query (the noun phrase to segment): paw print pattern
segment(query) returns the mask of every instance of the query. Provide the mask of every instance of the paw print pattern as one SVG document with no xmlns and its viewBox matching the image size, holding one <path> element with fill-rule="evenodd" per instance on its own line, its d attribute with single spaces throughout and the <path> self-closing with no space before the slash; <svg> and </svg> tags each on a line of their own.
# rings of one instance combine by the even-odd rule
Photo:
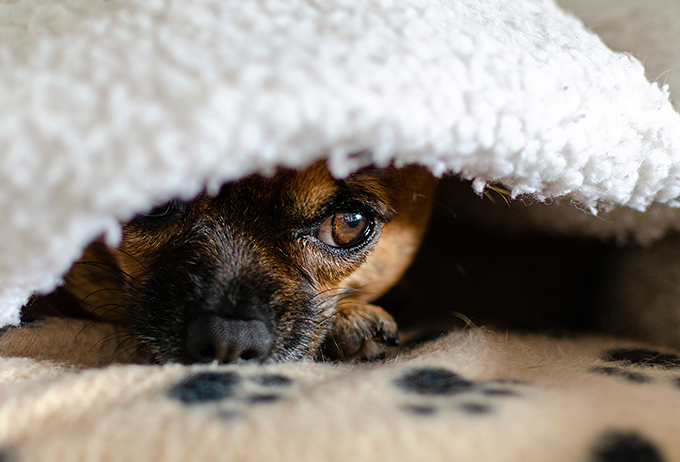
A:
<svg viewBox="0 0 680 462">
<path fill-rule="evenodd" d="M 641 435 L 635 432 L 615 430 L 609 430 L 598 437 L 593 445 L 591 452 L 592 456 L 589 460 L 592 462 L 621 462 L 628 461 L 651 462 L 664 462 L 666 459 L 661 455 L 661 451 L 651 442 Z"/>
<path fill-rule="evenodd" d="M 414 369 L 396 380 L 396 384 L 405 391 L 415 393 L 421 395 L 450 395 L 470 390 L 474 384 L 453 372 L 443 368 L 423 368 L 419 369 Z"/>
<path fill-rule="evenodd" d="M 467 379 L 449 369 L 434 367 L 424 367 L 411 370 L 394 380 L 394 384 L 400 389 L 411 395 L 408 403 L 402 406 L 403 410 L 415 415 L 430 416 L 444 410 L 450 409 L 452 404 L 454 410 L 470 415 L 482 415 L 494 412 L 497 398 L 517 397 L 521 395 L 513 387 L 517 386 L 519 382 L 502 380 L 484 381 L 475 382 Z"/>
<path fill-rule="evenodd" d="M 277 402 L 284 398 L 281 390 L 292 386 L 295 382 L 287 376 L 276 374 L 261 374 L 247 377 L 233 371 L 209 371 L 195 374 L 173 385 L 167 392 L 168 397 L 190 406 L 204 404 L 214 404 L 221 418 L 235 418 L 246 405 L 269 404 Z"/>
<path fill-rule="evenodd" d="M 645 375 L 638 372 L 633 371 L 622 368 L 610 366 L 596 366 L 591 369 L 592 372 L 602 375 L 606 375 L 610 376 L 619 377 L 634 383 L 642 384 L 645 383 L 649 383 L 654 380 L 650 377 Z"/>
<path fill-rule="evenodd" d="M 218 401 L 232 396 L 241 379 L 237 373 L 233 372 L 204 372 L 192 376 L 177 384 L 170 389 L 168 393 L 170 397 L 178 400 L 186 404 L 197 404 L 214 401 Z"/>
<path fill-rule="evenodd" d="M 641 384 L 654 383 L 659 377 L 658 371 L 665 372 L 680 369 L 680 356 L 672 353 L 664 353 L 649 349 L 636 348 L 632 349 L 617 349 L 604 352 L 600 359 L 606 364 L 596 366 L 591 368 L 591 372 L 601 375 L 605 375 L 624 379 L 632 383 Z M 675 386 L 680 386 L 680 377 L 671 378 L 672 382 Z M 655 373 L 654 377 L 651 373 Z"/>
<path fill-rule="evenodd" d="M 604 360 L 609 362 L 627 364 L 638 366 L 655 366 L 667 369 L 680 369 L 680 356 L 670 353 L 664 353 L 648 349 L 618 349 L 606 352 L 603 356 Z"/>
</svg>

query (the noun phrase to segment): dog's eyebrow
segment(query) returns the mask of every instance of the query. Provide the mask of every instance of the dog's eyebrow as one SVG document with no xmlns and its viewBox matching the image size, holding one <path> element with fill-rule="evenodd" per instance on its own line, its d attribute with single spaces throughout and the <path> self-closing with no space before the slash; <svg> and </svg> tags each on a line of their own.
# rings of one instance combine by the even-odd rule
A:
<svg viewBox="0 0 680 462">
<path fill-rule="evenodd" d="M 332 212 L 345 207 L 351 208 L 361 206 L 369 210 L 380 220 L 384 222 L 389 221 L 395 214 L 395 201 L 391 192 L 393 177 L 383 169 L 375 168 L 366 168 L 354 173 L 343 179 L 334 179 L 325 171 L 320 172 L 313 171 L 308 174 L 300 176 L 293 176 L 294 181 L 286 185 L 289 216 L 301 226 L 305 227 L 317 224 L 328 216 Z"/>
<path fill-rule="evenodd" d="M 354 203 L 359 202 L 369 207 L 378 214 L 380 219 L 384 221 L 389 221 L 396 212 L 393 203 L 393 195 L 390 189 L 388 176 L 384 170 L 380 169 L 364 169 L 340 181 L 338 191 L 334 196 L 330 203 L 334 206 L 339 206 L 345 203 Z"/>
</svg>

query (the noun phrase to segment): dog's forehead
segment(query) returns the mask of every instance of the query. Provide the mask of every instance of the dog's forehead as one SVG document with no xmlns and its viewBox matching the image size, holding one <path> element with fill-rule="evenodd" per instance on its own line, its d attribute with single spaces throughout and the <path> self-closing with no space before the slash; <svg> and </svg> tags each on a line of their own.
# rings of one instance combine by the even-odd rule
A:
<svg viewBox="0 0 680 462">
<path fill-rule="evenodd" d="M 320 214 L 326 213 L 330 205 L 340 200 L 354 199 L 363 202 L 378 202 L 389 208 L 391 195 L 389 191 L 392 178 L 388 169 L 367 168 L 354 173 L 347 178 L 341 179 L 333 177 L 324 163 L 317 163 L 304 170 L 297 171 L 288 169 L 281 169 L 271 177 L 256 175 L 225 186 L 220 194 L 220 202 L 226 205 L 231 216 L 243 216 L 259 215 L 259 220 L 266 219 L 262 214 L 271 215 L 270 218 L 285 216 L 302 220 L 318 219 Z"/>
<path fill-rule="evenodd" d="M 368 168 L 354 173 L 346 178 L 341 179 L 333 178 L 324 164 L 314 166 L 306 170 L 293 173 L 285 183 L 285 194 L 288 202 L 295 208 L 298 213 L 311 217 L 326 210 L 330 203 L 341 198 L 346 199 L 350 197 L 358 200 L 387 201 L 389 195 L 387 191 L 390 177 L 386 169 Z"/>
<path fill-rule="evenodd" d="M 251 220 L 255 218 L 262 222 L 272 219 L 276 220 L 283 217 L 297 217 L 303 219 L 314 217 L 324 209 L 337 192 L 341 183 L 330 174 L 323 164 L 316 164 L 306 169 L 299 171 L 287 169 L 280 169 L 272 176 L 254 175 L 238 181 L 224 185 L 217 198 L 194 202 L 193 209 L 197 215 L 210 215 L 221 210 L 231 218 Z"/>
<path fill-rule="evenodd" d="M 284 180 L 281 190 L 284 195 L 286 201 L 294 207 L 298 213 L 305 215 L 312 216 L 325 207 L 329 200 L 334 197 L 339 188 L 339 182 L 331 176 L 327 169 L 315 166 L 306 170 L 298 172 L 293 172 L 288 175 L 288 179 Z"/>
</svg>

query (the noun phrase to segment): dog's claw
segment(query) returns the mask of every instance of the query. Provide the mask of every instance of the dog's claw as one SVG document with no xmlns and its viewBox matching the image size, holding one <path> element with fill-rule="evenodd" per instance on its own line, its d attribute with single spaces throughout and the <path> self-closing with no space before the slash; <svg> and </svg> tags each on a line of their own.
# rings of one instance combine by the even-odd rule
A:
<svg viewBox="0 0 680 462">
<path fill-rule="evenodd" d="M 375 339 L 381 343 L 387 343 L 388 339 L 387 333 L 384 328 L 385 327 L 381 325 L 377 330 L 375 333 L 374 339 Z"/>
<path fill-rule="evenodd" d="M 373 339 L 388 346 L 395 347 L 399 345 L 399 336 L 397 332 L 393 332 L 389 334 L 382 323 L 376 331 Z"/>
</svg>

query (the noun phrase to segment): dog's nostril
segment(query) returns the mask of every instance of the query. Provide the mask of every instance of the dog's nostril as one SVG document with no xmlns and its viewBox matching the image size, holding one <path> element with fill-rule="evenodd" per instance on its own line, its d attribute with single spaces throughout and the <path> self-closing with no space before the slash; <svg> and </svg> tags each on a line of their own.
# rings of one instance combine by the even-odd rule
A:
<svg viewBox="0 0 680 462">
<path fill-rule="evenodd" d="M 258 358 L 259 355 L 257 351 L 250 349 L 249 349 L 245 351 L 239 356 L 239 359 L 245 360 L 249 360 Z"/>
<path fill-rule="evenodd" d="M 218 355 L 214 346 L 210 344 L 206 345 L 200 346 L 196 349 L 198 353 L 198 355 L 202 358 L 214 358 Z"/>
<path fill-rule="evenodd" d="M 187 331 L 186 347 L 192 362 L 211 362 L 215 360 L 223 363 L 227 363 L 239 360 L 261 360 L 266 358 L 270 351 L 274 341 L 274 337 L 263 321 L 255 320 L 236 320 L 223 318 L 217 315 L 207 314 L 197 316 L 190 321 Z"/>
</svg>

